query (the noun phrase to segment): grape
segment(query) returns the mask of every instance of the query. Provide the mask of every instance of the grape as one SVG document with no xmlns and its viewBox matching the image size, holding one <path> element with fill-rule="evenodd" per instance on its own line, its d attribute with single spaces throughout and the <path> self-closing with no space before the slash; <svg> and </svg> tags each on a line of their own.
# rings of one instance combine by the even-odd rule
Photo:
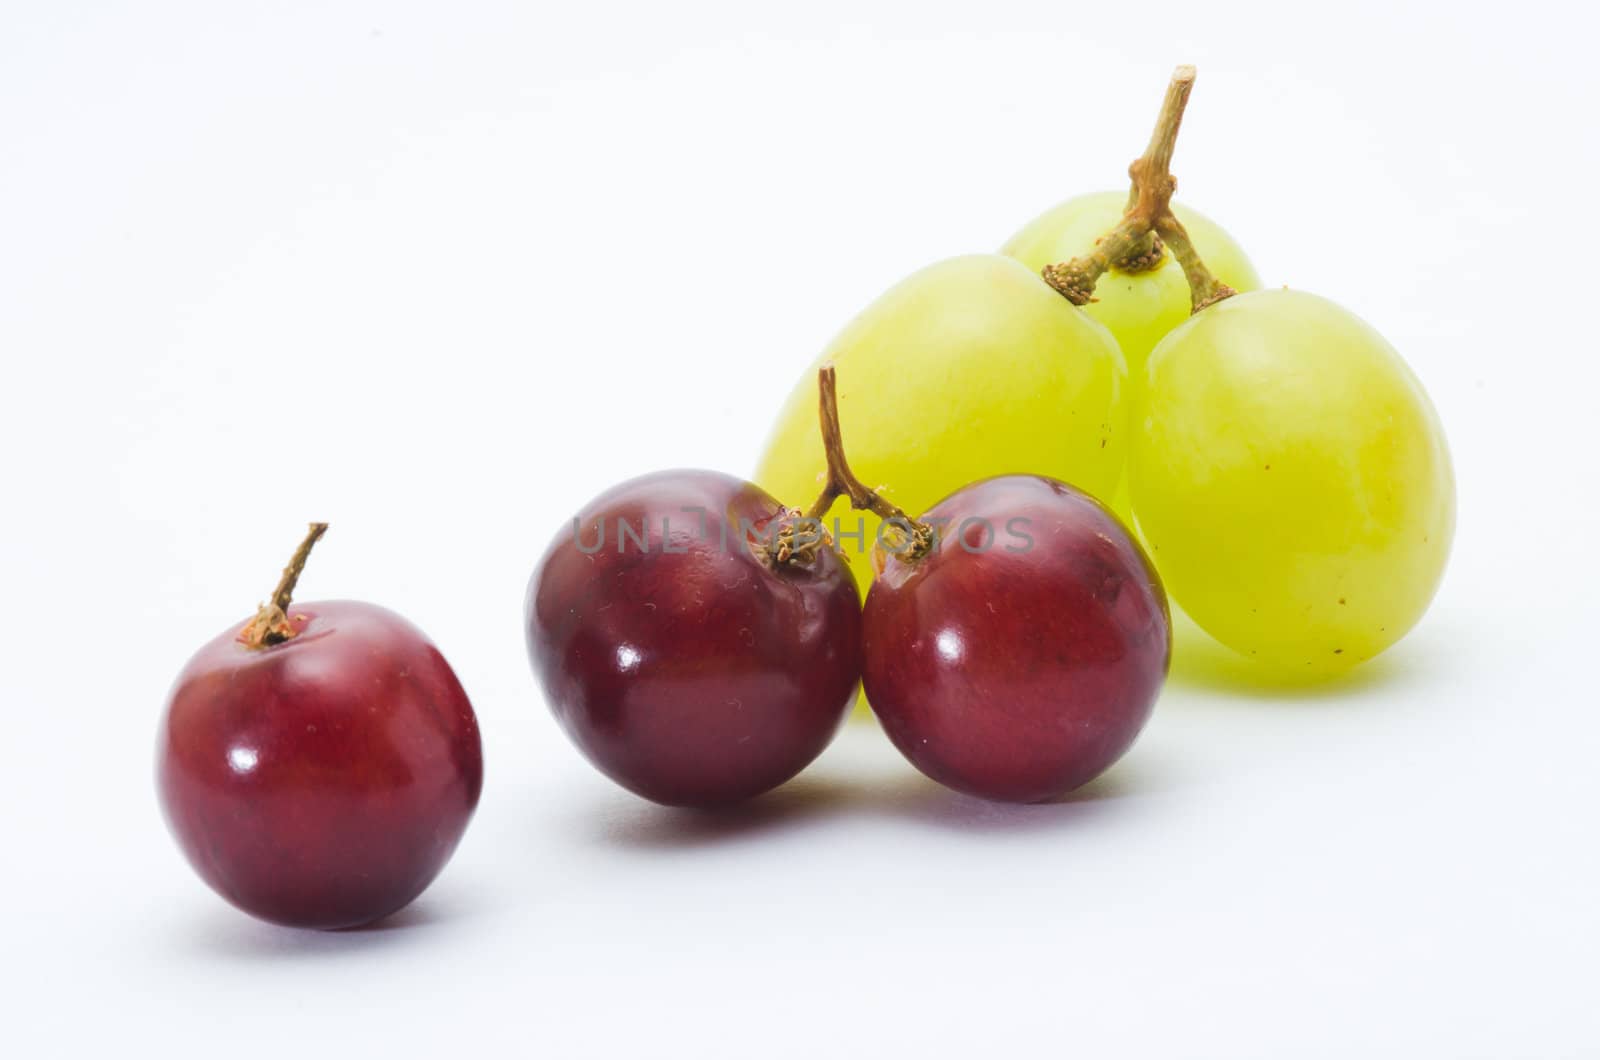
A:
<svg viewBox="0 0 1600 1060">
<path fill-rule="evenodd" d="M 1273 290 L 1240 295 L 1207 308 L 1165 337 L 1147 361 L 1147 399 L 1129 462 L 1131 497 L 1141 531 L 1174 599 L 1213 637 L 1275 671 L 1320 675 L 1372 658 L 1402 637 L 1422 616 L 1442 577 L 1453 534 L 1455 510 L 1453 474 L 1442 428 L 1425 391 L 1395 350 L 1365 322 L 1330 301 L 1299 291 Z"/>
<path fill-rule="evenodd" d="M 788 509 L 750 483 L 711 471 L 678 470 L 642 476 L 601 494 L 557 534 L 529 583 L 525 612 L 528 652 L 554 714 L 573 741 L 598 769 L 633 793 L 663 804 L 701 807 L 731 804 L 760 794 L 792 778 L 824 749 L 848 712 L 859 680 L 860 598 L 838 554 L 823 547 L 803 563 L 764 562 L 755 547 L 788 520 Z"/>
<path fill-rule="evenodd" d="M 893 743 L 925 774 L 955 789 L 990 799 L 1032 802 L 1058 797 L 1099 775 L 1127 750 L 1148 719 L 1169 667 L 1171 629 L 1164 592 L 1147 559 L 1122 525 L 1101 504 L 1059 482 L 1036 475 L 994 477 L 962 488 L 927 512 L 922 520 L 951 528 L 925 556 L 890 556 L 868 595 L 863 621 L 863 681 L 874 710 Z"/>
<path fill-rule="evenodd" d="M 1131 423 L 1137 423 L 1144 382 L 1144 364 L 1151 350 L 1166 334 L 1190 317 L 1190 290 L 1181 268 L 1168 251 L 1157 268 L 1139 274 L 1112 270 L 1100 278 L 1086 312 L 1109 328 L 1126 358 L 1129 384 L 1127 394 Z M 1036 272 L 1051 264 L 1060 264 L 1083 255 L 1121 220 L 1127 203 L 1127 192 L 1099 192 L 1068 199 L 1031 221 L 1007 241 L 1001 252 L 1015 258 Z M 1240 292 L 1259 288 L 1258 275 L 1240 247 L 1220 226 L 1196 212 L 1173 203 L 1172 210 L 1186 228 L 1198 252 L 1217 277 Z M 1130 513 L 1125 480 L 1109 499 L 1125 520 Z"/>
<path fill-rule="evenodd" d="M 963 485 L 998 474 L 1029 472 L 1048 475 L 1102 497 L 1116 487 L 1125 457 L 1125 410 L 1119 399 L 1126 380 L 1123 359 L 1111 334 L 1017 261 L 996 254 L 953 258 L 925 268 L 893 288 L 846 326 L 816 363 L 834 362 L 840 379 L 839 407 L 853 466 L 864 482 L 907 511 L 922 511 Z M 754 480 L 776 497 L 814 497 L 824 480 L 826 463 L 816 424 L 818 394 L 815 364 L 788 398 L 759 464 Z M 870 513 L 855 513 L 842 498 L 827 514 L 844 531 L 837 541 L 863 590 L 872 582 L 871 552 L 880 520 Z M 865 525 L 865 540 L 849 536 Z"/>
<path fill-rule="evenodd" d="M 172 833 L 197 874 L 222 897 L 253 916 L 285 926 L 334 930 L 373 924 L 406 906 L 424 891 L 448 862 L 477 808 L 484 776 L 478 719 L 455 673 L 434 643 L 401 616 L 364 600 L 305 602 L 293 597 L 303 568 L 328 524 L 313 523 L 272 593 L 251 618 L 223 630 L 190 658 L 170 692 L 157 740 L 156 774 L 159 803 Z"/>
<path fill-rule="evenodd" d="M 1169 252 L 1157 268 L 1143 273 L 1108 272 L 1095 287 L 1095 300 L 1083 308 L 1111 331 L 1125 354 L 1133 397 L 1142 387 L 1144 362 L 1158 341 L 1190 316 L 1190 292 L 1184 274 Z M 1001 251 L 1036 271 L 1083 255 L 1121 220 L 1127 200 L 1126 192 L 1099 192 L 1071 198 L 1036 218 L 1009 239 Z M 1211 271 L 1238 292 L 1258 289 L 1258 275 L 1240 247 L 1220 226 L 1196 212 L 1174 203 L 1172 208 Z"/>
</svg>

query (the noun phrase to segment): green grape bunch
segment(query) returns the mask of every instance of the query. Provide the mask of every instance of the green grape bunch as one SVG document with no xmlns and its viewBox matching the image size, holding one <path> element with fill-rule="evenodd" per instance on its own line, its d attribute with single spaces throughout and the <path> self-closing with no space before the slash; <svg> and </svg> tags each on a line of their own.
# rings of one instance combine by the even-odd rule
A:
<svg viewBox="0 0 1600 1060">
<path fill-rule="evenodd" d="M 778 496 L 802 496 L 826 481 L 826 459 L 814 427 L 819 365 L 839 367 L 838 413 L 853 443 L 852 461 L 871 486 L 903 509 L 923 512 L 968 483 L 992 476 L 1035 474 L 1062 480 L 1103 501 L 1140 536 L 1174 601 L 1210 636 L 1250 660 L 1261 674 L 1321 677 L 1371 658 L 1399 640 L 1422 616 L 1440 584 L 1454 532 L 1455 488 L 1445 433 L 1424 389 L 1399 355 L 1375 330 L 1331 301 L 1299 291 L 1265 289 L 1240 245 L 1206 216 L 1173 202 L 1172 155 L 1195 75 L 1187 65 L 1174 73 L 1147 150 L 1131 165 L 1132 189 L 1071 197 L 1023 226 L 998 252 L 947 259 L 910 276 L 860 313 L 820 355 L 790 395 L 758 465 L 754 480 Z M 880 528 L 876 515 L 854 516 L 841 503 L 827 516 L 869 552 Z M 875 564 L 861 556 L 851 567 L 863 591 L 871 583 Z"/>
<path fill-rule="evenodd" d="M 1047 281 L 1112 328 L 1130 362 L 1130 441 L 1124 500 L 1170 593 L 1201 629 L 1272 674 L 1318 676 L 1347 669 L 1391 647 L 1421 619 L 1442 579 L 1454 532 L 1456 503 L 1452 464 L 1440 420 L 1422 385 L 1395 349 L 1357 316 L 1328 299 L 1293 289 L 1258 290 L 1255 273 L 1235 243 L 1208 221 L 1171 206 L 1170 152 L 1195 75 L 1192 67 L 1178 68 L 1149 149 L 1131 168 L 1135 186 L 1122 219 L 1081 258 L 1041 267 Z M 1090 200 L 1073 200 L 1025 228 L 1007 247 L 1034 265 L 1052 248 L 1051 221 L 1063 232 L 1091 209 Z M 1170 286 L 1179 274 L 1187 283 L 1190 315 L 1176 320 Z"/>
</svg>

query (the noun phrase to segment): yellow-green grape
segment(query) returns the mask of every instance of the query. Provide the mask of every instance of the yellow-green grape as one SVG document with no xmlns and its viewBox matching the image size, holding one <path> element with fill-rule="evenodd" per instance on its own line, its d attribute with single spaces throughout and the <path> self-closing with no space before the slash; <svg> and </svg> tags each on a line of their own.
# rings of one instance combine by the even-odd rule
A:
<svg viewBox="0 0 1600 1060">
<path fill-rule="evenodd" d="M 830 360 L 836 367 L 840 421 L 849 464 L 861 480 L 914 517 L 956 489 L 987 476 L 1024 472 L 1047 474 L 1103 497 L 1120 481 L 1126 450 L 1125 367 L 1111 334 L 1014 259 L 998 255 L 971 255 L 929 265 L 894 287 L 847 325 L 803 377 L 784 407 L 753 478 L 784 503 L 804 509 L 824 486 L 826 466 L 818 421 L 817 367 Z M 830 531 L 836 518 L 842 533 L 838 541 L 864 591 L 872 579 L 871 553 L 880 520 L 869 512 L 853 512 L 841 498 L 825 518 Z M 850 535 L 865 521 L 865 543 Z"/>
<path fill-rule="evenodd" d="M 1402 637 L 1420 619 L 1440 582 L 1454 532 L 1455 504 L 1453 472 L 1441 424 L 1422 386 L 1395 350 L 1373 328 L 1329 300 L 1298 291 L 1270 290 L 1238 295 L 1205 309 L 1168 335 L 1149 356 L 1142 423 L 1135 428 L 1128 477 L 1138 523 L 1171 595 L 1212 637 L 1280 674 L 1321 675 L 1372 658 Z"/>
<path fill-rule="evenodd" d="M 1110 329 L 1124 353 L 1129 375 L 1130 422 L 1137 423 L 1142 396 L 1145 360 L 1157 343 L 1190 316 L 1190 292 L 1183 271 L 1168 251 L 1155 269 L 1139 273 L 1125 273 L 1112 268 L 1096 284 L 1093 301 L 1083 309 Z M 1082 195 L 1063 202 L 1033 220 L 1008 240 L 1001 253 L 1014 257 L 1036 272 L 1051 264 L 1061 264 L 1090 252 L 1097 239 L 1111 231 L 1122 219 L 1128 197 L 1126 192 L 1102 192 Z M 1185 227 L 1199 255 L 1217 278 L 1240 292 L 1259 288 L 1257 273 L 1241 248 L 1221 227 L 1196 212 L 1174 203 L 1173 212 Z M 1112 497 L 1105 497 L 1126 521 L 1129 511 L 1125 482 Z"/>
<path fill-rule="evenodd" d="M 1124 352 L 1134 391 L 1141 387 L 1144 361 L 1157 343 L 1190 316 L 1190 291 L 1182 269 L 1168 251 L 1155 269 L 1139 273 L 1125 273 L 1112 268 L 1100 279 L 1086 311 L 1109 328 Z M 1029 223 L 1007 241 L 1001 252 L 1017 259 L 1034 271 L 1088 254 L 1098 238 L 1110 232 L 1122 219 L 1127 202 L 1127 192 L 1099 192 L 1076 197 L 1059 204 Z M 1171 209 L 1186 229 L 1201 259 L 1218 279 L 1240 292 L 1259 289 L 1259 277 L 1241 248 L 1220 226 L 1194 211 L 1173 202 Z"/>
</svg>

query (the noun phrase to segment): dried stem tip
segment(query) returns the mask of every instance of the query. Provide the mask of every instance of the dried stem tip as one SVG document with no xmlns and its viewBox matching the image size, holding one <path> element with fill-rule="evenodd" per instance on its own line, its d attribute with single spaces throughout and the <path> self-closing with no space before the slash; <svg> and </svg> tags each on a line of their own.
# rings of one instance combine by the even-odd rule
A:
<svg viewBox="0 0 1600 1060">
<path fill-rule="evenodd" d="M 260 649 L 287 641 L 296 635 L 287 615 L 294 590 L 312 549 L 328 528 L 328 523 L 310 523 L 308 532 L 285 567 L 270 600 L 261 606 L 252 620 L 240 633 L 239 640 L 251 649 Z"/>
</svg>

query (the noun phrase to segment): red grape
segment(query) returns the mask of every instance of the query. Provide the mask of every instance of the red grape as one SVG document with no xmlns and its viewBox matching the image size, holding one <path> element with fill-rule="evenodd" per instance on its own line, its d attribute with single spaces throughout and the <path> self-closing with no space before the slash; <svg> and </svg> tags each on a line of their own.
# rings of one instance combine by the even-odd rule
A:
<svg viewBox="0 0 1600 1060">
<path fill-rule="evenodd" d="M 1051 478 L 1017 475 L 983 480 L 956 491 L 918 521 L 943 530 L 925 556 L 889 555 L 864 605 L 864 693 L 893 743 L 926 775 L 957 790 L 996 800 L 1031 802 L 1058 797 L 1099 775 L 1127 750 L 1150 715 L 1170 662 L 1170 624 L 1165 595 L 1147 558 L 1118 521 L 1091 497 Z"/>
<path fill-rule="evenodd" d="M 707 806 L 742 801 L 786 782 L 814 759 L 831 740 L 854 698 L 859 676 L 860 598 L 841 556 L 827 544 L 782 563 L 765 555 L 763 543 L 794 516 L 757 486 L 717 472 L 681 470 L 641 476 L 599 495 L 553 541 L 528 584 L 525 629 L 530 657 L 556 718 L 580 750 L 608 777 L 640 796 L 668 805 Z"/>
<path fill-rule="evenodd" d="M 200 649 L 184 668 L 170 695 L 158 743 L 158 790 L 168 824 L 195 870 L 217 892 L 247 913 L 284 925 L 332 929 L 369 924 L 407 905 L 431 883 L 453 853 L 476 807 L 483 779 L 480 737 L 474 711 L 447 661 L 419 630 L 391 611 L 360 601 L 284 605 L 256 646 L 246 643 L 266 627 L 231 627 Z"/>
</svg>

